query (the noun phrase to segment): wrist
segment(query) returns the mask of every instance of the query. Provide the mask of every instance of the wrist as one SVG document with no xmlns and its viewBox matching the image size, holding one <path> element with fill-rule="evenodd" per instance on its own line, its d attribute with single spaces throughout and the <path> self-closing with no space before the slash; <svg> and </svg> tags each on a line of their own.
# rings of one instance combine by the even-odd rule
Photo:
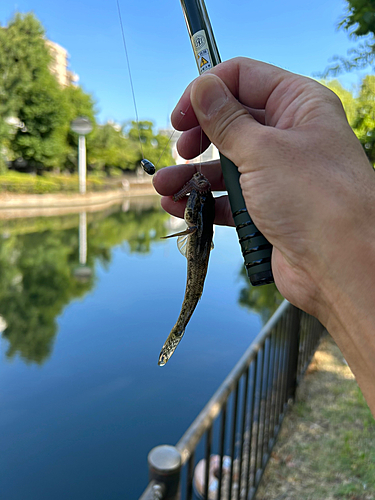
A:
<svg viewBox="0 0 375 500">
<path fill-rule="evenodd" d="M 330 322 L 330 318 L 341 317 L 352 312 L 346 309 L 347 304 L 353 304 L 354 310 L 363 315 L 369 314 L 373 309 L 375 314 L 375 209 L 375 197 L 372 193 L 365 203 L 355 200 L 345 200 L 345 206 L 339 207 L 334 210 L 327 210 L 329 220 L 325 225 L 325 231 L 321 233 L 322 243 L 320 247 L 319 262 L 316 266 L 316 278 L 319 282 L 322 297 L 320 315 L 325 322 Z M 373 188 L 375 194 L 375 181 Z"/>
<path fill-rule="evenodd" d="M 319 320 L 323 323 L 336 342 L 357 379 L 370 407 L 375 415 L 375 392 L 372 384 L 375 379 L 375 236 L 373 225 L 375 214 L 371 214 L 373 208 L 369 209 L 366 219 L 366 223 L 358 223 L 355 229 L 348 227 L 347 236 L 336 249 L 335 255 L 330 255 L 331 261 L 326 267 L 326 274 L 321 280 L 321 286 L 322 298 L 318 315 Z"/>
</svg>

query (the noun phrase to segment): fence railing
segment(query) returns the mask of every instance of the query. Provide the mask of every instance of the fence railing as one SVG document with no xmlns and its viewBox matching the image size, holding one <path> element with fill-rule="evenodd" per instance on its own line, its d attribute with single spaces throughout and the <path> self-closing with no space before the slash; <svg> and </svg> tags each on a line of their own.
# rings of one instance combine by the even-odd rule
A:
<svg viewBox="0 0 375 500">
<path fill-rule="evenodd" d="M 211 500 L 250 500 L 254 497 L 277 437 L 287 406 L 294 398 L 296 389 L 314 353 L 323 330 L 319 321 L 284 301 L 256 338 L 207 404 L 175 446 L 159 446 L 150 451 L 149 458 L 150 483 L 139 500 L 191 500 L 197 498 Z"/>
</svg>

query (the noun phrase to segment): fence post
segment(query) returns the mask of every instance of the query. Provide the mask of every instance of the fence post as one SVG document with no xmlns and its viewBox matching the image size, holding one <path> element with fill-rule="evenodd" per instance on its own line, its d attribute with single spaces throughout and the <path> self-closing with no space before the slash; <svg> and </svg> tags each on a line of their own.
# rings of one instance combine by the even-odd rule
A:
<svg viewBox="0 0 375 500">
<path fill-rule="evenodd" d="M 155 500 L 178 500 L 180 496 L 179 490 L 181 466 L 181 456 L 178 450 L 174 446 L 164 445 L 153 448 L 148 455 L 149 479 L 153 484 L 152 488 Z"/>
<path fill-rule="evenodd" d="M 289 363 L 287 375 L 287 400 L 291 399 L 295 399 L 296 390 L 297 386 L 298 368 L 299 355 L 300 339 L 300 310 L 296 307 L 292 305 L 291 310 L 291 314 L 292 316 L 290 324 L 290 344 Z"/>
</svg>

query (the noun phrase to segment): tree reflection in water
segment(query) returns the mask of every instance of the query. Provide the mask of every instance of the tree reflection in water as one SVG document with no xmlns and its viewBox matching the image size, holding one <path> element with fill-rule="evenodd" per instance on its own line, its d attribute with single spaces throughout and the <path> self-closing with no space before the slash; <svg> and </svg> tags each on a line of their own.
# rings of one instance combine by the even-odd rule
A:
<svg viewBox="0 0 375 500">
<path fill-rule="evenodd" d="M 151 245 L 167 234 L 165 225 L 168 215 L 155 206 L 144 207 L 131 203 L 126 212 L 120 210 L 119 207 L 102 212 L 87 215 L 87 264 L 92 270 L 91 276 L 84 280 L 76 278 L 75 274 L 79 261 L 78 214 L 59 217 L 40 217 L 33 219 L 14 219 L 0 222 L 0 313 L 7 326 L 1 335 L 8 342 L 6 356 L 10 359 L 17 354 L 28 363 L 42 364 L 50 356 L 57 331 L 56 318 L 72 300 L 83 296 L 94 287 L 95 279 L 95 262 L 99 261 L 107 267 L 111 260 L 111 250 L 114 246 L 125 243 L 130 252 L 146 253 L 150 251 Z"/>
<path fill-rule="evenodd" d="M 274 284 L 255 287 L 251 285 L 244 266 L 242 266 L 240 273 L 241 278 L 245 283 L 244 287 L 241 289 L 238 301 L 241 306 L 248 308 L 258 313 L 261 317 L 264 324 L 276 310 L 283 300 L 282 296 L 279 292 Z"/>
</svg>

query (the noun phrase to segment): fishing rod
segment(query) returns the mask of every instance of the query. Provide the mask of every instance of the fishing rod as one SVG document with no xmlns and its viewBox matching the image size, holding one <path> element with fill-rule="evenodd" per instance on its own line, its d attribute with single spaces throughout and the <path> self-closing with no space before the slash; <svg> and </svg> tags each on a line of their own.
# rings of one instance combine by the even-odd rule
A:
<svg viewBox="0 0 375 500">
<path fill-rule="evenodd" d="M 271 258 L 272 246 L 255 226 L 247 210 L 239 181 L 240 174 L 235 164 L 220 153 L 221 166 L 235 224 L 248 276 L 253 286 L 263 285 L 274 282 L 271 266 Z M 220 57 L 204 0 L 180 0 L 197 65 L 199 73 L 201 74 L 221 62 Z"/>
</svg>

